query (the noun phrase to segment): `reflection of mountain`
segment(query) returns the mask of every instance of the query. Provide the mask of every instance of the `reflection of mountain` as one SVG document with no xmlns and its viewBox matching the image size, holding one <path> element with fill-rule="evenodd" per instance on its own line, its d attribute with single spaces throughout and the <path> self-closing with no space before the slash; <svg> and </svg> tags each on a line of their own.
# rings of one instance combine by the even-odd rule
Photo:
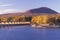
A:
<svg viewBox="0 0 60 40">
<path fill-rule="evenodd" d="M 38 8 L 30 10 L 28 10 L 32 13 L 47 13 L 54 14 L 59 13 L 49 8 L 45 7 L 40 7 L 42 8 Z"/>
</svg>

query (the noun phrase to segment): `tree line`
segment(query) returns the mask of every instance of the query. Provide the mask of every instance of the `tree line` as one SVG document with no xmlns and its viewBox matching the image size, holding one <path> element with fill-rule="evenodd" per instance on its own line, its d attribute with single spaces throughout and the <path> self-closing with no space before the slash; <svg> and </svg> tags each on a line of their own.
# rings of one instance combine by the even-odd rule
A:
<svg viewBox="0 0 60 40">
<path fill-rule="evenodd" d="M 48 23 L 51 25 L 55 24 L 55 25 L 59 24 L 60 26 L 60 18 L 57 18 L 57 19 L 54 17 L 48 19 Z"/>
<path fill-rule="evenodd" d="M 1 17 L 3 18 L 0 17 L 0 24 L 2 22 L 9 22 L 7 23 L 12 22 L 27 22 L 25 21 L 29 22 L 27 21 L 31 22 L 32 17 L 31 16 L 25 17 L 27 16 L 21 17 L 18 16 L 18 17 L 13 16 L 15 17 L 6 17 L 8 18 L 4 17 L 5 18 Z M 5 20 L 6 21 L 4 21 L 4 20 Z"/>
</svg>

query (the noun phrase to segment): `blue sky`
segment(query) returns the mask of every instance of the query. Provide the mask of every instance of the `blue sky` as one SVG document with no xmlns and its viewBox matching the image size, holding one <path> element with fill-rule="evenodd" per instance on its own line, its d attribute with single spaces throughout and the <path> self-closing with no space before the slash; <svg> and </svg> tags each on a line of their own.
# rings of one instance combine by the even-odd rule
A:
<svg viewBox="0 0 60 40">
<path fill-rule="evenodd" d="M 4 13 L 15 12 L 23 12 L 28 10 L 31 9 L 43 7 L 47 7 L 52 9 L 58 12 L 60 12 L 60 0 L 0 0 L 0 14 Z"/>
</svg>

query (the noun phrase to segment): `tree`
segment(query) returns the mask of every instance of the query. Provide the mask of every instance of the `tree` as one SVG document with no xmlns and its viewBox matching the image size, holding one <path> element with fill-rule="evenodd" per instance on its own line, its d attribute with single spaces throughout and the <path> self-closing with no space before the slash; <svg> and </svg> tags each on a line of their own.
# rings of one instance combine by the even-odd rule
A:
<svg viewBox="0 0 60 40">
<path fill-rule="evenodd" d="M 23 20 L 23 18 L 20 18 L 16 21 L 18 22 L 22 22 Z"/>
<path fill-rule="evenodd" d="M 12 18 L 13 17 L 8 17 L 7 20 L 8 23 L 13 21 Z"/>
<path fill-rule="evenodd" d="M 31 23 L 32 17 L 30 15 L 29 17 L 25 17 L 26 22 L 27 21 L 30 21 Z"/>
<path fill-rule="evenodd" d="M 57 18 L 53 17 L 48 20 L 50 24 L 56 24 L 56 19 Z"/>
<path fill-rule="evenodd" d="M 60 20 L 59 17 L 56 21 L 56 23 L 60 25 Z"/>
<path fill-rule="evenodd" d="M 0 17 L 0 19 L 0 24 L 2 21 Z"/>
</svg>

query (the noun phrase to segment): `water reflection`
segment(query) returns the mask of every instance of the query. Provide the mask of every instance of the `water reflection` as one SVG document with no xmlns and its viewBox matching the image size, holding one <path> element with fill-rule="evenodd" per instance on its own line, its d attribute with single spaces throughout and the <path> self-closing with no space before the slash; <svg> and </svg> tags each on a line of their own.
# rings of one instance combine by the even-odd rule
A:
<svg viewBox="0 0 60 40">
<path fill-rule="evenodd" d="M 20 25 L 22 26 L 7 26 L 3 28 L 4 27 L 0 28 L 0 40 L 60 40 L 60 29 L 58 28 L 49 28 L 51 29 L 47 28 L 33 28 L 29 25 L 22 25 L 24 26 Z"/>
</svg>

